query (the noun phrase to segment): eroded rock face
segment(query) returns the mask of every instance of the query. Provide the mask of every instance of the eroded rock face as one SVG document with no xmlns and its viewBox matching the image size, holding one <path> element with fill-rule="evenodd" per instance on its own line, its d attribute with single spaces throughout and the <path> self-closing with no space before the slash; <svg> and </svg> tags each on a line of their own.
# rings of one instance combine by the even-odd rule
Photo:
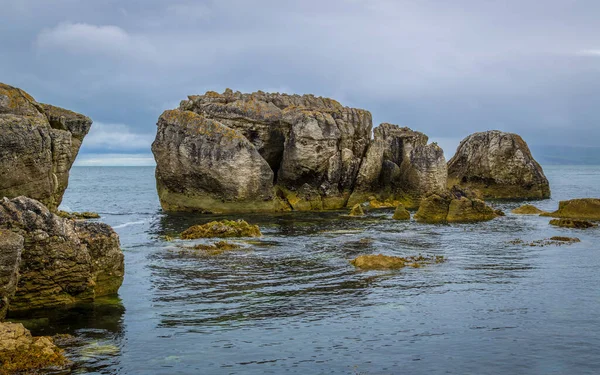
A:
<svg viewBox="0 0 600 375">
<path fill-rule="evenodd" d="M 45 104 L 37 103 L 34 98 L 22 90 L 0 83 L 0 197 L 14 197 L 22 195 L 31 197 L 40 201 L 53 210 L 58 207 L 68 184 L 69 171 L 76 157 L 84 137 L 88 133 L 92 122 L 88 117 L 60 108 Z"/>
<path fill-rule="evenodd" d="M 463 187 L 468 187 L 482 191 L 484 198 L 530 199 L 549 198 L 550 194 L 549 184 L 540 165 L 534 160 L 529 148 L 523 139 L 515 134 L 496 131 L 488 131 L 470 135 L 461 142 L 454 157 L 448 162 L 449 185 L 458 184 Z"/>
<path fill-rule="evenodd" d="M 59 217 L 38 201 L 23 196 L 12 199 L 5 198 L 0 201 L 0 228 L 7 229 L 25 239 L 19 269 L 19 280 L 13 297 L 9 298 L 9 314 L 16 314 L 29 310 L 63 306 L 85 301 L 90 301 L 99 296 L 115 294 L 122 283 L 124 272 L 123 254 L 120 249 L 118 235 L 107 225 L 102 223 L 80 222 Z"/>
<path fill-rule="evenodd" d="M 8 308 L 9 300 L 13 297 L 16 290 L 18 278 L 18 271 L 21 260 L 21 255 L 23 248 L 23 237 L 17 234 L 7 230 L 0 229 L 0 321 L 4 320 Z"/>
<path fill-rule="evenodd" d="M 340 209 L 364 202 L 374 193 L 385 199 L 395 196 L 415 198 L 439 189 L 445 189 L 447 176 L 442 150 L 436 145 L 427 145 L 427 137 L 421 133 L 389 124 L 383 124 L 375 130 L 375 139 L 371 140 L 372 128 L 371 114 L 367 111 L 343 106 L 335 100 L 307 95 L 270 94 L 261 92 L 245 94 L 228 90 L 221 94 L 210 92 L 184 100 L 178 109 L 164 112 L 159 119 L 157 137 L 153 145 L 153 150 L 157 164 L 156 176 L 159 195 L 163 208 L 167 210 L 187 210 L 211 212 L 255 212 L 266 211 Z"/>
</svg>

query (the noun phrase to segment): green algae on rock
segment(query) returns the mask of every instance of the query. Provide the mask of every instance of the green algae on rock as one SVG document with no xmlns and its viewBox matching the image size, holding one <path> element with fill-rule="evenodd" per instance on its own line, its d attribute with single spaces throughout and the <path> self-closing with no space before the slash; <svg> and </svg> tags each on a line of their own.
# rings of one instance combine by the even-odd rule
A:
<svg viewBox="0 0 600 375">
<path fill-rule="evenodd" d="M 542 215 L 552 217 L 591 220 L 600 220 L 600 199 L 594 198 L 582 198 L 580 199 L 575 199 L 566 201 L 562 201 L 559 203 L 559 207 L 557 211 L 549 213 L 545 213 Z"/>
<path fill-rule="evenodd" d="M 410 220 L 411 215 L 409 211 L 401 204 L 399 204 L 396 208 L 392 218 L 395 220 Z"/>
<path fill-rule="evenodd" d="M 242 248 L 240 245 L 233 243 L 225 241 L 219 241 L 212 244 L 197 244 L 191 248 L 195 250 L 200 250 L 205 252 L 209 255 L 219 255 L 227 251 L 236 250 Z"/>
<path fill-rule="evenodd" d="M 433 224 L 438 223 L 465 223 L 485 221 L 491 220 L 501 215 L 483 201 L 476 198 L 470 198 L 470 193 L 455 186 L 449 191 L 445 193 L 431 195 L 423 199 L 415 217 L 418 222 Z"/>
<path fill-rule="evenodd" d="M 511 211 L 513 214 L 526 215 L 539 215 L 544 213 L 546 212 L 532 205 L 528 204 L 527 204 L 520 207 L 516 208 Z"/>
<path fill-rule="evenodd" d="M 376 255 L 362 255 L 350 261 L 351 264 L 358 268 L 365 270 L 391 270 L 400 269 L 408 266 L 415 268 L 419 268 L 423 265 L 428 264 L 441 263 L 445 261 L 444 256 L 424 256 L 422 255 L 406 257 L 390 256 L 380 254 Z"/>
<path fill-rule="evenodd" d="M 558 227 L 578 229 L 585 229 L 593 227 L 596 227 L 597 225 L 591 222 L 585 220 L 565 219 L 554 219 L 550 221 L 550 225 L 558 226 Z"/>
<path fill-rule="evenodd" d="M 262 233 L 257 225 L 252 225 L 243 220 L 239 220 L 235 221 L 231 220 L 224 220 L 222 221 L 215 221 L 200 225 L 193 226 L 181 233 L 181 238 L 187 240 L 191 239 L 219 237 L 223 238 L 232 237 L 261 237 Z"/>
</svg>

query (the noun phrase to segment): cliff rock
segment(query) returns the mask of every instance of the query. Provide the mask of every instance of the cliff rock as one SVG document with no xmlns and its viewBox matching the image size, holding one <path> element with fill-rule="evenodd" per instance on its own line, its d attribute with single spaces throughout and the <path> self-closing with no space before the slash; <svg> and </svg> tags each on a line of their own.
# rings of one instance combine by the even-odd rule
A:
<svg viewBox="0 0 600 375">
<path fill-rule="evenodd" d="M 0 322 L 5 318 L 8 307 L 9 300 L 13 297 L 16 290 L 18 278 L 18 271 L 21 259 L 21 254 L 23 247 L 23 237 L 10 231 L 0 229 Z"/>
<path fill-rule="evenodd" d="M 528 146 L 522 138 L 515 134 L 496 131 L 488 131 L 473 134 L 463 140 L 458 147 L 457 152 L 448 164 L 449 183 L 480 190 L 485 198 L 528 199 L 550 198 L 550 187 L 541 167 L 534 159 Z"/>
<path fill-rule="evenodd" d="M 60 108 L 36 102 L 34 98 L 22 90 L 0 83 L 0 197 L 7 197 L 11 198 L 22 195 L 37 199 L 53 210 L 58 207 L 68 184 L 69 171 L 77 155 L 83 139 L 88 132 L 92 122 L 88 117 Z"/>
</svg>

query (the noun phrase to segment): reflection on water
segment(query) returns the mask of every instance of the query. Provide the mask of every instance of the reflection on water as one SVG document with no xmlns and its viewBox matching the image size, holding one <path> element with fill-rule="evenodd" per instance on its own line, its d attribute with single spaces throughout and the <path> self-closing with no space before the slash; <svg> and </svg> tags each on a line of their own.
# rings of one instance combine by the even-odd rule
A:
<svg viewBox="0 0 600 375">
<path fill-rule="evenodd" d="M 597 350 L 600 346 L 600 299 L 597 291 L 600 284 L 600 229 L 576 231 L 548 226 L 548 218 L 510 215 L 490 222 L 470 225 L 425 225 L 391 220 L 392 210 L 372 211 L 365 219 L 343 217 L 341 212 L 233 216 L 259 225 L 264 236 L 258 239 L 235 239 L 244 249 L 210 257 L 182 247 L 208 240 L 165 242 L 162 236 L 178 233 L 192 225 L 226 217 L 188 214 L 164 214 L 158 209 L 152 168 L 74 168 L 65 202 L 72 209 L 97 211 L 119 232 L 126 257 L 126 277 L 120 292 L 120 304 L 99 304 L 39 318 L 35 334 L 71 333 L 80 340 L 68 346 L 68 353 L 78 361 L 79 373 L 134 374 L 198 374 L 362 373 L 457 374 L 473 373 L 592 374 L 600 372 Z M 600 196 L 600 168 L 556 168 L 546 168 L 554 193 L 553 199 L 534 203 L 544 210 L 555 208 L 558 200 L 579 196 Z M 348 261 L 359 255 L 380 253 L 400 256 L 422 254 L 444 255 L 446 263 L 387 272 L 355 270 Z M 510 241 L 517 239 L 529 242 L 557 235 L 578 236 L 582 242 L 568 246 L 528 247 Z M 507 213 L 519 203 L 503 202 L 495 204 Z"/>
</svg>

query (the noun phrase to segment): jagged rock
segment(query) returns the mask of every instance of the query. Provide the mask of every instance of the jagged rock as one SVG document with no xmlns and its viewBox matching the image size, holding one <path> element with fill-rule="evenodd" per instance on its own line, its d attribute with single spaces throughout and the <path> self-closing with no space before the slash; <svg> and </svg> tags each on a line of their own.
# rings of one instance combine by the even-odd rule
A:
<svg viewBox="0 0 600 375">
<path fill-rule="evenodd" d="M 393 217 L 394 220 L 410 220 L 411 215 L 409 211 L 401 204 L 399 204 L 396 208 Z"/>
<path fill-rule="evenodd" d="M 19 279 L 16 292 L 9 302 L 9 314 L 18 314 L 28 310 L 69 305 L 83 301 L 90 301 L 99 296 L 116 294 L 123 279 L 124 271 L 123 255 L 120 249 L 118 235 L 107 225 L 102 223 L 80 222 L 60 217 L 52 213 L 41 202 L 25 197 L 18 197 L 10 200 L 6 198 L 0 200 L 0 228 L 7 229 L 25 238 L 19 269 Z"/>
<path fill-rule="evenodd" d="M 550 188 L 541 166 L 534 160 L 529 148 L 523 139 L 515 134 L 496 131 L 488 131 L 473 134 L 463 140 L 458 147 L 457 152 L 448 164 L 449 183 L 480 190 L 485 198 L 529 199 L 550 197 Z"/>
<path fill-rule="evenodd" d="M 31 333 L 20 323 L 0 323 L 0 374 L 30 374 L 62 372 L 71 366 L 71 362 L 65 358 L 62 351 L 53 342 L 52 338 L 48 337 L 32 337 Z"/>
<path fill-rule="evenodd" d="M 463 223 L 485 221 L 491 220 L 500 215 L 492 208 L 486 205 L 484 201 L 476 198 L 469 198 L 468 194 L 455 187 L 448 192 L 437 194 L 433 194 L 423 199 L 415 216 L 415 221 L 426 223 Z"/>
<path fill-rule="evenodd" d="M 400 198 L 411 201 L 433 191 L 445 190 L 447 174 L 442 150 L 435 144 L 427 145 L 427 138 L 424 134 L 389 124 L 383 124 L 375 130 L 375 139 L 371 140 L 372 118 L 368 111 L 343 106 L 335 100 L 307 95 L 270 94 L 261 92 L 246 94 L 227 90 L 222 94 L 211 92 L 182 101 L 178 109 L 164 112 L 159 119 L 157 136 L 152 148 L 157 162 L 156 176 L 160 201 L 165 210 L 185 210 L 205 212 L 245 212 L 338 209 L 362 203 L 375 192 L 382 200 Z"/>
<path fill-rule="evenodd" d="M 545 213 L 545 211 L 541 210 L 533 205 L 527 204 L 520 207 L 516 208 L 511 211 L 513 214 L 528 215 L 539 215 Z"/>
<path fill-rule="evenodd" d="M 4 320 L 8 308 L 9 300 L 13 297 L 16 290 L 18 278 L 18 271 L 21 260 L 21 253 L 23 249 L 23 237 L 17 234 L 7 230 L 0 229 L 0 321 Z"/>
<path fill-rule="evenodd" d="M 0 83 L 0 197 L 28 196 L 41 201 L 54 211 L 59 205 L 68 183 L 69 171 L 77 155 L 83 139 L 88 132 L 92 123 L 88 117 L 60 108 L 45 104 L 37 103 L 34 98 L 22 90 Z"/>
<path fill-rule="evenodd" d="M 585 229 L 594 227 L 598 226 L 593 223 L 585 220 L 565 219 L 554 219 L 550 221 L 550 225 L 566 228 L 579 229 Z"/>
<path fill-rule="evenodd" d="M 590 198 L 583 198 L 559 202 L 559 207 L 557 211 L 550 213 L 544 213 L 543 216 L 547 216 L 561 218 L 588 219 L 586 220 L 600 220 L 600 199 Z"/>
<path fill-rule="evenodd" d="M 364 216 L 365 214 L 361 204 L 357 204 L 353 206 L 349 214 L 349 216 L 358 217 Z"/>
<path fill-rule="evenodd" d="M 231 221 L 233 220 L 224 220 L 222 221 L 215 221 L 200 225 L 192 226 L 181 233 L 181 238 L 187 240 L 191 239 L 221 237 L 219 238 L 237 237 L 258 237 L 262 236 L 259 227 L 256 225 L 252 225 L 243 220 Z"/>
</svg>

